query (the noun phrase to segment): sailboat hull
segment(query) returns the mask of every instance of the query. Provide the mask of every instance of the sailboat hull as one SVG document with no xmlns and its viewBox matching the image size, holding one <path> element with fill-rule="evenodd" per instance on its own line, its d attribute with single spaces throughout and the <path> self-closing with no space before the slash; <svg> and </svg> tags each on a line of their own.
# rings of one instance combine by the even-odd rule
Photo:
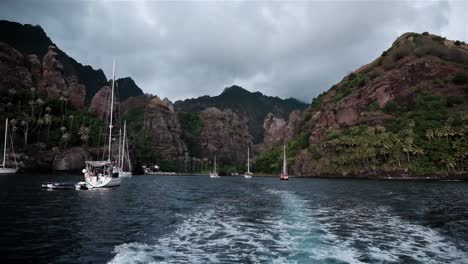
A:
<svg viewBox="0 0 468 264">
<path fill-rule="evenodd" d="M 122 178 L 131 178 L 132 176 L 132 172 L 120 171 L 119 173 L 119 177 Z"/>
<path fill-rule="evenodd" d="M 18 169 L 19 168 L 0 168 L 0 174 L 13 174 L 17 173 Z"/>
<path fill-rule="evenodd" d="M 281 174 L 280 176 L 280 180 L 282 181 L 286 181 L 289 180 L 289 176 L 285 174 Z"/>
<path fill-rule="evenodd" d="M 100 177 L 97 181 L 96 177 L 90 177 L 86 178 L 86 183 L 90 185 L 93 188 L 105 188 L 118 186 L 121 184 L 122 178 L 120 177 L 110 177 L 104 176 L 106 177 Z"/>
</svg>

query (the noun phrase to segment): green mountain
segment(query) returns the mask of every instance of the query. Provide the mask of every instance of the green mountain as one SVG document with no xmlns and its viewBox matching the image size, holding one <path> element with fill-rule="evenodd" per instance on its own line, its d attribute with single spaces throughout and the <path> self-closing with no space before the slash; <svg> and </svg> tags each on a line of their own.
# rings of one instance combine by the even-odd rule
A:
<svg viewBox="0 0 468 264">
<path fill-rule="evenodd" d="M 410 177 L 416 175 L 450 175 L 457 178 L 467 174 L 468 164 L 468 47 L 463 41 L 452 41 L 426 32 L 421 34 L 405 33 L 396 40 L 391 47 L 375 60 L 351 73 L 340 82 L 313 100 L 312 105 L 303 113 L 305 122 L 301 130 L 290 143 L 288 149 L 288 162 L 293 173 L 299 175 L 348 175 L 372 177 Z M 257 158 L 257 170 L 268 172 L 278 172 L 281 165 L 279 157 L 280 145 Z"/>
<path fill-rule="evenodd" d="M 175 110 L 179 112 L 200 112 L 209 107 L 216 107 L 222 110 L 229 108 L 238 115 L 246 120 L 248 125 L 250 134 L 253 136 L 253 143 L 259 143 L 263 142 L 263 137 L 264 133 L 263 124 L 264 120 L 268 113 L 272 113 L 276 115 L 287 119 L 289 113 L 295 110 L 304 110 L 308 105 L 293 98 L 283 99 L 276 97 L 266 96 L 259 92 L 250 92 L 238 86 L 234 85 L 226 88 L 219 96 L 204 96 L 192 99 L 188 99 L 181 101 L 175 101 L 174 106 Z"/>
</svg>

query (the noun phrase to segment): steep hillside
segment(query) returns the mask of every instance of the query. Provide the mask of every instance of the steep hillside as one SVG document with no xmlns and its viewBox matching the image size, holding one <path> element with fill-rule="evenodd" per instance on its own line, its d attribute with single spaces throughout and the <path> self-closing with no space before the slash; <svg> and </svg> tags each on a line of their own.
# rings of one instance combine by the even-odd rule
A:
<svg viewBox="0 0 468 264">
<path fill-rule="evenodd" d="M 277 97 L 266 96 L 259 92 L 252 93 L 236 85 L 224 89 L 220 95 L 211 97 L 209 96 L 204 96 L 192 99 L 188 99 L 183 101 L 176 101 L 174 104 L 175 110 L 181 112 L 200 112 L 210 107 L 215 107 L 222 110 L 229 108 L 248 124 L 250 134 L 253 136 L 254 143 L 262 143 L 264 134 L 263 123 L 266 116 L 270 113 L 280 117 L 287 118 L 290 112 L 297 110 L 304 110 L 308 105 L 292 98 L 283 100 Z"/>
<path fill-rule="evenodd" d="M 123 101 L 129 98 L 129 97 L 133 97 L 143 95 L 143 92 L 141 88 L 137 86 L 134 80 L 130 77 L 125 77 L 127 78 L 123 78 L 117 79 L 116 84 L 118 97 L 120 101 Z"/>
<path fill-rule="evenodd" d="M 88 65 L 82 65 L 74 59 L 70 57 L 63 51 L 51 40 L 40 26 L 35 26 L 27 24 L 24 25 L 19 23 L 2 20 L 0 20 L 0 41 L 14 48 L 25 55 L 35 54 L 41 62 L 47 53 L 50 46 L 57 47 L 58 60 L 62 63 L 65 79 L 75 75 L 80 83 L 86 86 L 86 100 L 89 102 L 96 92 L 103 86 L 107 84 L 107 79 L 104 73 L 101 69 L 94 69 Z M 136 86 L 133 82 L 126 78 L 122 80 L 122 85 L 126 89 L 120 93 L 124 96 L 120 99 L 123 100 L 131 96 L 142 95 L 141 89 Z"/>
<path fill-rule="evenodd" d="M 347 76 L 339 83 L 313 100 L 312 104 L 304 113 L 304 125 L 291 142 L 288 155 L 293 173 L 300 175 L 322 175 L 339 173 L 343 175 L 372 175 L 377 178 L 395 174 L 406 177 L 411 173 L 422 174 L 446 173 L 453 175 L 466 174 L 468 149 L 466 137 L 468 132 L 468 45 L 459 41 L 449 41 L 444 38 L 426 33 L 421 34 L 407 33 L 397 39 L 392 46 L 373 62 L 360 68 Z M 266 171 L 278 171 L 280 164 L 277 157 L 278 147 L 258 158 L 257 168 Z"/>
</svg>

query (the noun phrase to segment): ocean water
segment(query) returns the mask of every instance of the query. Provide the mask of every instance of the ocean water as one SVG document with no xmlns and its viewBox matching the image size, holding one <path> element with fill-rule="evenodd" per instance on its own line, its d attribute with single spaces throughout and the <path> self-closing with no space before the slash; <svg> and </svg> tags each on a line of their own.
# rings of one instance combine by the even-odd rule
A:
<svg viewBox="0 0 468 264">
<path fill-rule="evenodd" d="M 81 177 L 70 175 L 16 175 L 0 177 L 0 263 L 260 263 L 468 263 L 468 182 L 391 181 L 326 179 L 292 179 L 287 183 L 275 178 L 253 178 L 229 177 L 213 178 L 197 176 L 136 176 L 125 181 L 118 188 L 83 191 L 68 190 L 50 191 L 41 189 L 40 184 L 46 181 L 78 181 Z"/>
</svg>

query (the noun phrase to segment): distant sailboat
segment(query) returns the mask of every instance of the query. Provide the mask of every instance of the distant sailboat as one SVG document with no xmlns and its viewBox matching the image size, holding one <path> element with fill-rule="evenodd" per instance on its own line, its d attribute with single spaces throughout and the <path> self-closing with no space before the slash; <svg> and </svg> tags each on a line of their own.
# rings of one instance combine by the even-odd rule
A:
<svg viewBox="0 0 468 264">
<path fill-rule="evenodd" d="M 287 171 L 286 154 L 286 145 L 284 145 L 283 148 L 283 167 L 282 172 L 280 176 L 280 180 L 284 181 L 285 180 L 289 180 L 289 177 Z"/>
<path fill-rule="evenodd" d="M 214 168 L 212 172 L 210 173 L 210 177 L 212 178 L 216 178 L 220 177 L 217 172 L 216 161 L 216 155 L 214 155 Z"/>
<path fill-rule="evenodd" d="M 6 158 L 8 139 L 8 117 L 5 122 L 5 128 L 4 143 L 3 156 L 3 160 L 2 164 L 0 168 L 0 174 L 15 174 L 18 170 L 16 159 L 14 159 L 15 167 L 7 167 L 6 162 Z M 13 155 L 14 158 L 13 141 L 10 137 L 11 142 L 11 146 Z"/>
<path fill-rule="evenodd" d="M 127 138 L 126 121 L 124 121 L 124 125 L 123 138 L 121 144 L 121 148 L 119 159 L 120 157 L 119 163 L 120 161 L 119 168 L 122 168 L 119 172 L 119 177 L 126 178 L 131 178 L 132 176 L 132 170 L 131 163 L 129 155 L 128 141 Z M 127 161 L 127 171 L 125 171 L 125 161 Z"/>
<path fill-rule="evenodd" d="M 252 178 L 253 174 L 253 173 L 250 172 L 250 149 L 248 146 L 247 157 L 247 172 L 244 173 L 244 178 L 248 178 L 248 179 Z"/>
<path fill-rule="evenodd" d="M 110 114 L 109 127 L 108 150 L 108 161 L 86 161 L 86 167 L 83 171 L 85 180 L 85 183 L 81 182 L 77 184 L 77 188 L 84 185 L 88 188 L 103 188 L 107 187 L 120 186 L 122 178 L 118 176 L 121 170 L 113 159 L 112 154 L 112 139 L 113 117 L 114 94 L 115 74 L 115 60 L 114 58 L 113 67 L 113 75 L 111 93 Z"/>
</svg>

